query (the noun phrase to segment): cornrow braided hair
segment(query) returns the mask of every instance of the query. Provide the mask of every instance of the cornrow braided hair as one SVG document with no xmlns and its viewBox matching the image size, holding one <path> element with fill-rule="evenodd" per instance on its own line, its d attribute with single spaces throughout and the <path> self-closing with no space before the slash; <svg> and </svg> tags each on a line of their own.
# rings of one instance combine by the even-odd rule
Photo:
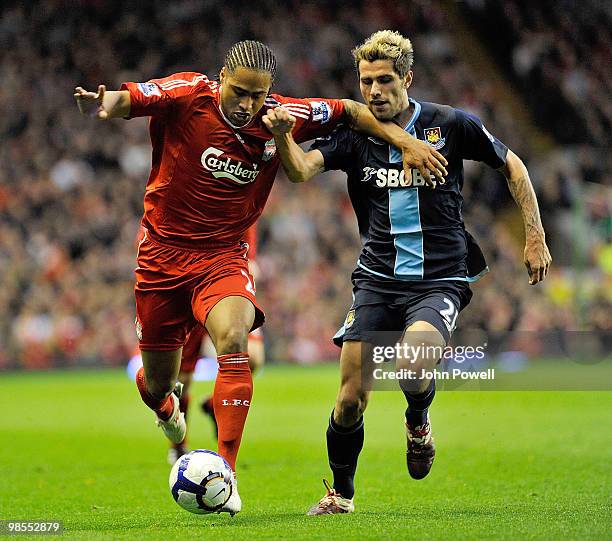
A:
<svg viewBox="0 0 612 541">
<path fill-rule="evenodd" d="M 272 80 L 274 80 L 276 71 L 276 59 L 274 54 L 270 48 L 259 41 L 245 40 L 236 43 L 230 48 L 225 57 L 224 64 L 228 71 L 233 72 L 238 67 L 243 67 L 256 70 L 264 71 L 270 73 Z"/>
</svg>

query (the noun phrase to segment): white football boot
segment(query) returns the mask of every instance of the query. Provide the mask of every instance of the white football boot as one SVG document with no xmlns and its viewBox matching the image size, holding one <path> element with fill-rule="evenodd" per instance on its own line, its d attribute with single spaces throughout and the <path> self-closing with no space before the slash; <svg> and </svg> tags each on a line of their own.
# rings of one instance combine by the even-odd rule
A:
<svg viewBox="0 0 612 541">
<path fill-rule="evenodd" d="M 187 429 L 184 414 L 179 408 L 179 398 L 182 393 L 183 383 L 177 382 L 175 389 L 170 396 L 173 402 L 173 412 L 169 419 L 165 421 L 157 417 L 156 422 L 158 426 L 162 429 L 166 437 L 172 442 L 178 444 L 182 442 L 185 438 Z"/>
<path fill-rule="evenodd" d="M 241 499 L 238 493 L 236 472 L 232 474 L 232 489 L 231 496 L 222 508 L 217 513 L 227 512 L 233 517 L 237 513 L 241 511 L 242 504 Z"/>
<path fill-rule="evenodd" d="M 323 479 L 326 490 L 326 495 L 314 506 L 308 511 L 307 515 L 311 516 L 352 513 L 355 509 L 353 499 L 344 498 L 333 489 L 327 480 Z"/>
</svg>

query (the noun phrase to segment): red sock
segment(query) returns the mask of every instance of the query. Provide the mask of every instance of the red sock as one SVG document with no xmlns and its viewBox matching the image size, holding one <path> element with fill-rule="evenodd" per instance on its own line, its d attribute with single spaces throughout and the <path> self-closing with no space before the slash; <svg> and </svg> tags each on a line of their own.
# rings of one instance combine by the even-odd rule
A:
<svg viewBox="0 0 612 541">
<path fill-rule="evenodd" d="M 142 399 L 145 404 L 157 414 L 160 419 L 167 420 L 171 417 L 173 410 L 173 402 L 170 395 L 161 400 L 156 399 L 150 395 L 147 389 L 144 371 L 144 367 L 141 367 L 136 374 L 136 383 Z"/>
<path fill-rule="evenodd" d="M 190 394 L 184 392 L 179 400 L 179 410 L 185 414 L 185 420 L 187 420 L 187 414 L 190 402 Z M 187 434 L 181 443 L 176 444 L 172 444 L 175 449 L 181 449 L 187 447 Z"/>
<path fill-rule="evenodd" d="M 249 358 L 247 353 L 240 352 L 218 356 L 219 369 L 214 389 L 213 400 L 214 411 L 218 426 L 218 453 L 227 460 L 234 471 L 238 452 L 244 427 L 249 409 L 253 392 L 252 377 L 248 362 Z"/>
</svg>

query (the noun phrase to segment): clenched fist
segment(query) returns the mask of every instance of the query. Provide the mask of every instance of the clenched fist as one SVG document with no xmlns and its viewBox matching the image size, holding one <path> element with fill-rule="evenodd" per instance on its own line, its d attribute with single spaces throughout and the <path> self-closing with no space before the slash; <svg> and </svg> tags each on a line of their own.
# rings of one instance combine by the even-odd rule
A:
<svg viewBox="0 0 612 541">
<path fill-rule="evenodd" d="M 265 125 L 274 136 L 280 136 L 291 132 L 295 126 L 296 118 L 290 114 L 287 110 L 282 107 L 277 107 L 273 109 L 269 109 L 262 119 Z"/>
</svg>

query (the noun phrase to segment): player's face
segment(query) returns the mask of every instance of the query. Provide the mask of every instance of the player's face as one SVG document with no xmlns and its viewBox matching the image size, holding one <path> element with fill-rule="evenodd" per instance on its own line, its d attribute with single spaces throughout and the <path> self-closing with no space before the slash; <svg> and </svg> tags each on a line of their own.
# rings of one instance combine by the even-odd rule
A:
<svg viewBox="0 0 612 541">
<path fill-rule="evenodd" d="M 412 81 L 412 70 L 402 79 L 395 70 L 392 60 L 376 60 L 372 62 L 362 60 L 359 64 L 360 89 L 365 102 L 378 120 L 390 120 L 408 108 L 409 104 L 407 90 Z"/>
<path fill-rule="evenodd" d="M 238 66 L 232 73 L 223 67 L 220 73 L 220 79 L 222 84 L 221 93 L 221 107 L 226 117 L 236 126 L 245 126 L 262 107 L 271 87 L 271 73 Z"/>
</svg>

